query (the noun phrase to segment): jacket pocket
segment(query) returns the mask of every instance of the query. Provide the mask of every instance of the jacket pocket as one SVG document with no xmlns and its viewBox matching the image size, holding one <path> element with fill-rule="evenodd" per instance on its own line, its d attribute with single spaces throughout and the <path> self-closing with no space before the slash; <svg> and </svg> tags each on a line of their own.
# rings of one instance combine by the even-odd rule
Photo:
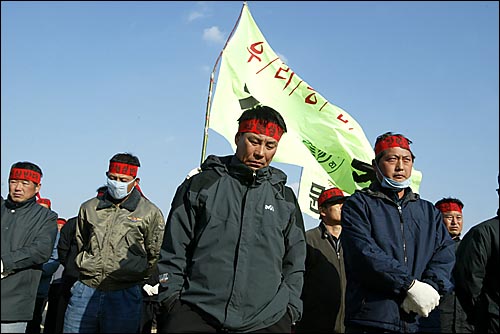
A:
<svg viewBox="0 0 500 334">
<path fill-rule="evenodd" d="M 134 234 L 130 232 L 128 233 L 127 233 L 125 237 L 127 245 L 128 251 L 129 252 L 133 255 L 142 257 L 146 257 L 147 256 L 146 251 L 143 244 L 136 238 L 134 238 Z"/>
</svg>

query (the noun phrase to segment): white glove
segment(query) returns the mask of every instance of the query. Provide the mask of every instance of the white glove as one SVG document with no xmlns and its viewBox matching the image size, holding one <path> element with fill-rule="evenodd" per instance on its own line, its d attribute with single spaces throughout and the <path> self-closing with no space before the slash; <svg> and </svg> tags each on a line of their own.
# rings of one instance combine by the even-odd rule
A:
<svg viewBox="0 0 500 334">
<path fill-rule="evenodd" d="M 407 295 L 403 302 L 402 307 L 408 314 L 411 311 L 415 312 L 423 317 L 427 317 L 432 310 L 439 305 L 440 296 L 436 290 L 430 285 L 426 283 L 415 280 L 413 286 L 407 291 Z"/>
<path fill-rule="evenodd" d="M 150 284 L 146 284 L 143 286 L 143 290 L 150 296 L 156 295 L 158 294 L 158 290 L 159 284 L 157 284 L 154 286 L 148 285 Z"/>
<path fill-rule="evenodd" d="M 0 259 L 1 266 L 0 270 L 1 278 L 2 279 L 8 275 L 4 275 L 3 272 L 3 260 Z"/>
</svg>

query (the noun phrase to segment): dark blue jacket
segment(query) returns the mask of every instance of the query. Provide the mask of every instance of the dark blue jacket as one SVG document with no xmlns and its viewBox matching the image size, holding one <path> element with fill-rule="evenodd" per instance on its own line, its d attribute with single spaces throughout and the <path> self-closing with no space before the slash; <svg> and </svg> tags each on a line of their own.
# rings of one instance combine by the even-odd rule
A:
<svg viewBox="0 0 500 334">
<path fill-rule="evenodd" d="M 414 279 L 430 284 L 442 295 L 452 289 L 451 274 L 455 262 L 454 243 L 442 221 L 441 213 L 431 202 L 424 200 L 407 188 L 400 204 L 390 197 L 393 193 L 381 189 L 379 183 L 375 181 L 370 187 L 356 192 L 345 201 L 342 211 L 342 233 L 347 282 L 346 293 L 346 326 L 366 326 L 401 332 L 416 332 L 418 318 L 415 313 L 407 314 L 400 306 L 406 296 L 406 292 Z"/>
</svg>

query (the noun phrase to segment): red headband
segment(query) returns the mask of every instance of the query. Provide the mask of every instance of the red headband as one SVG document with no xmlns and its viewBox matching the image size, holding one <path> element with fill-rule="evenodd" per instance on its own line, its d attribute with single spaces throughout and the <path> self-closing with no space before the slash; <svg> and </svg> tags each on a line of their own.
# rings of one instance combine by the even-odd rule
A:
<svg viewBox="0 0 500 334">
<path fill-rule="evenodd" d="M 318 207 L 321 207 L 325 201 L 332 200 L 337 200 L 344 199 L 345 197 L 344 193 L 338 188 L 332 188 L 330 189 L 324 190 L 320 195 L 318 199 Z"/>
<path fill-rule="evenodd" d="M 444 213 L 445 212 L 456 211 L 462 213 L 462 207 L 458 204 L 454 202 L 443 202 L 445 203 L 440 203 L 440 204 L 436 206 L 440 211 Z"/>
<path fill-rule="evenodd" d="M 406 149 L 411 152 L 408 140 L 402 136 L 398 136 L 392 135 L 394 136 L 388 136 L 376 143 L 375 148 L 375 155 L 377 155 L 381 152 L 387 149 L 394 147 L 399 147 L 405 149 Z"/>
<path fill-rule="evenodd" d="M 262 134 L 267 136 L 272 137 L 276 140 L 279 141 L 284 132 L 282 128 L 277 124 L 273 122 L 266 122 L 261 120 L 255 119 L 251 119 L 249 120 L 245 120 L 240 122 L 238 132 L 249 132 L 258 134 Z"/>
<path fill-rule="evenodd" d="M 135 178 L 137 174 L 138 170 L 138 166 L 136 166 L 124 163 L 116 162 L 110 162 L 109 167 L 109 172 L 112 173 L 122 174 L 129 175 Z"/>
<path fill-rule="evenodd" d="M 51 208 L 51 203 L 50 199 L 46 198 L 39 198 L 35 201 L 39 204 L 45 204 L 47 205 L 50 210 Z"/>
<path fill-rule="evenodd" d="M 40 184 L 41 178 L 41 174 L 33 170 L 26 169 L 22 168 L 12 168 L 10 173 L 9 180 L 11 179 L 24 180 L 28 180 L 33 182 L 37 184 Z"/>
</svg>

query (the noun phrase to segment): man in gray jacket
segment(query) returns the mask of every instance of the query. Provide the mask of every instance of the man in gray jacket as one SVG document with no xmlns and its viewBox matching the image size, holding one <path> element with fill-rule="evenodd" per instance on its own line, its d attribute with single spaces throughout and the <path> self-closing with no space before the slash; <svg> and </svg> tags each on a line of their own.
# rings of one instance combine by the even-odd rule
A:
<svg viewBox="0 0 500 334">
<path fill-rule="evenodd" d="M 201 167 L 201 172 L 185 180 L 177 189 L 167 221 L 159 265 L 161 287 L 159 296 L 163 309 L 158 333 L 199 332 L 211 333 L 222 332 L 286 333 L 291 331 L 292 323 L 300 319 L 302 311 L 300 296 L 303 280 L 306 249 L 302 215 L 293 192 L 286 184 L 286 175 L 279 169 L 269 166 L 276 152 L 280 138 L 286 130 L 285 122 L 279 113 L 270 107 L 259 105 L 243 112 L 238 121 L 240 125 L 235 136 L 236 154 L 223 157 L 209 156 Z"/>
<path fill-rule="evenodd" d="M 33 316 L 37 291 L 42 271 L 42 265 L 50 258 L 57 233 L 57 214 L 49 209 L 36 203 L 36 194 L 40 191 L 42 174 L 41 168 L 30 162 L 17 162 L 11 166 L 9 178 L 9 195 L 1 204 L 1 333 L 24 333 L 28 322 Z"/>
</svg>

